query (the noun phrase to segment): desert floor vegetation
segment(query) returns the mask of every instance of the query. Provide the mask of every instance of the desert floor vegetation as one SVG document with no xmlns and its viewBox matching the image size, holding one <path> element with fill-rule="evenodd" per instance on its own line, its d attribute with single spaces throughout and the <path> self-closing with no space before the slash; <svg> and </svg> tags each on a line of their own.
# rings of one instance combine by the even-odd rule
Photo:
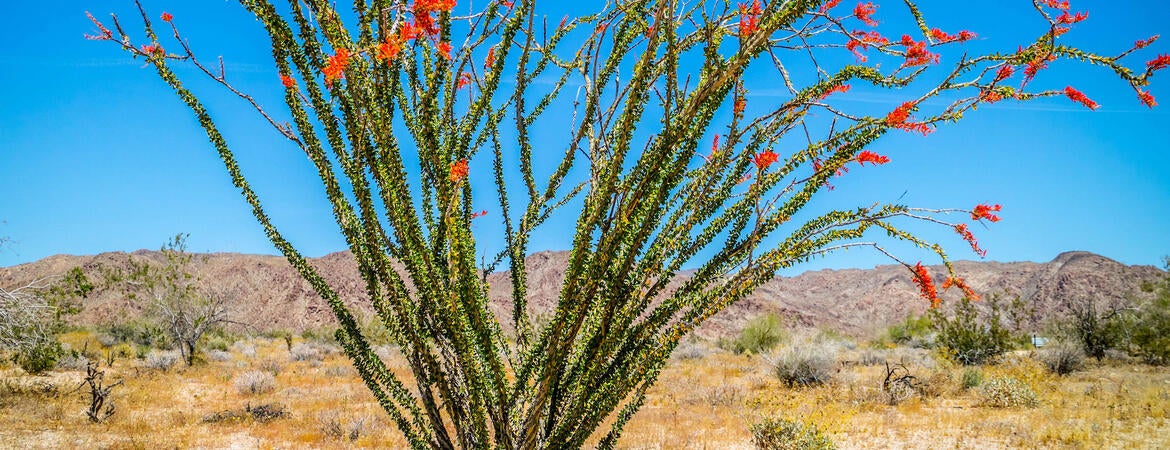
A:
<svg viewBox="0 0 1170 450">
<path fill-rule="evenodd" d="M 687 356 L 673 359 L 624 434 L 623 448 L 652 449 L 685 448 L 753 448 L 753 424 L 796 423 L 814 427 L 838 448 L 1170 448 L 1170 370 L 1131 359 L 1087 360 L 1082 369 L 1060 377 L 1050 372 L 1037 351 L 1011 351 L 994 365 L 964 367 L 928 350 L 903 347 L 876 349 L 862 345 L 819 345 L 818 350 L 836 358 L 831 378 L 822 384 L 794 385 L 778 377 L 766 355 L 735 354 L 712 343 L 694 342 Z M 91 423 L 84 414 L 88 401 L 85 389 L 77 389 L 85 375 L 84 369 L 60 367 L 39 376 L 28 375 L 11 363 L 0 367 L 0 448 L 400 448 L 406 445 L 342 354 L 326 342 L 293 337 L 291 343 L 280 337 L 245 337 L 190 367 L 178 364 L 164 370 L 151 364 L 148 355 L 107 358 L 95 332 L 78 331 L 61 336 L 69 348 L 88 348 L 110 382 L 123 381 L 109 396 L 117 411 L 102 424 Z M 402 356 L 391 349 L 380 352 L 392 371 L 410 381 Z M 896 393 L 882 387 L 891 366 L 897 376 L 911 375 Z M 1035 396 L 1035 402 L 1011 402 L 1021 396 Z M 311 358 L 302 357 L 306 349 L 315 349 Z"/>
</svg>

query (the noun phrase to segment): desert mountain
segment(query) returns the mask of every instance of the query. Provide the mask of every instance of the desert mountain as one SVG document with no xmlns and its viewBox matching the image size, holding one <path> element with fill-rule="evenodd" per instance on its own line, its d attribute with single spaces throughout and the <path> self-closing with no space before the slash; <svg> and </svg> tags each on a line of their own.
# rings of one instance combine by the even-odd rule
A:
<svg viewBox="0 0 1170 450">
<path fill-rule="evenodd" d="M 866 335 L 927 307 L 902 266 L 888 265 L 865 270 L 856 269 L 811 271 L 794 277 L 777 277 L 759 288 L 752 295 L 712 318 L 699 332 L 711 338 L 737 329 L 747 320 L 761 313 L 779 312 L 791 325 L 828 328 L 852 335 Z M 1048 263 L 956 261 L 955 267 L 979 293 L 1001 293 L 1022 298 L 1042 316 L 1070 301 L 1086 299 L 1116 299 L 1137 295 L 1140 284 L 1167 275 L 1153 266 L 1129 266 L 1089 252 L 1065 252 Z M 233 300 L 235 317 L 259 330 L 276 329 L 299 330 L 330 326 L 334 320 L 327 306 L 280 256 L 211 253 L 196 256 L 192 269 L 203 283 L 213 284 Z M 0 286 L 10 288 L 56 277 L 75 266 L 81 266 L 91 278 L 99 277 L 99 268 L 126 268 L 131 259 L 161 261 L 160 253 L 142 250 L 131 253 L 114 252 L 88 256 L 55 255 L 38 261 L 0 269 Z M 567 252 L 540 252 L 527 257 L 530 308 L 538 313 L 552 311 L 567 262 Z M 349 252 L 339 252 L 310 260 L 346 302 L 368 312 L 364 286 Z M 82 313 L 73 319 L 79 324 L 100 324 L 135 316 L 141 308 L 137 303 L 116 290 L 105 290 L 87 299 Z M 487 276 L 496 313 L 504 313 L 510 306 L 509 278 L 506 273 L 494 273 Z M 938 265 L 931 269 L 940 280 L 944 269 Z"/>
</svg>

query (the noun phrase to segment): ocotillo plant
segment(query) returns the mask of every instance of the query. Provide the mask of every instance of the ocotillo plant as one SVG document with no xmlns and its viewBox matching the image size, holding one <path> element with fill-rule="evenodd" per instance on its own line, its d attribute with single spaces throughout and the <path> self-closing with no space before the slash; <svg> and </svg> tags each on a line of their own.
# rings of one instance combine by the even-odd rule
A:
<svg viewBox="0 0 1170 450">
<path fill-rule="evenodd" d="M 194 112 L 268 237 L 331 307 L 340 324 L 338 339 L 375 397 L 414 448 L 577 448 L 588 442 L 612 448 L 681 338 L 785 268 L 838 249 L 868 247 L 903 263 L 932 305 L 939 301 L 935 280 L 923 265 L 903 262 L 881 242 L 906 241 L 931 250 L 947 263 L 943 248 L 908 231 L 904 224 L 920 221 L 952 228 L 982 253 L 963 219 L 997 221 L 1000 205 L 978 205 L 971 209 L 925 209 L 879 203 L 797 219 L 847 168 L 890 161 L 866 147 L 889 132 L 927 133 L 987 103 L 1064 95 L 1093 109 L 1097 105 L 1076 89 L 1034 90 L 1027 84 L 1053 60 L 1072 60 L 1111 69 L 1151 107 L 1155 100 L 1143 87 L 1170 59 L 1163 55 L 1134 71 L 1122 62 L 1152 38 L 1112 57 L 1063 45 L 1056 38 L 1086 18 L 1064 2 L 1036 1 L 1033 8 L 1046 24 L 1027 45 L 943 64 L 937 48 L 964 45 L 974 34 L 933 29 L 913 1 L 904 4 L 917 23 L 896 40 L 877 32 L 872 2 L 849 9 L 836 0 L 776 0 L 734 5 L 727 1 L 626 0 L 603 2 L 596 14 L 546 23 L 533 0 L 487 1 L 480 10 L 456 13 L 456 0 L 358 0 L 343 10 L 324 0 L 293 0 L 278 8 L 267 0 L 240 0 L 267 30 L 288 116 L 283 119 L 228 82 L 222 67 L 204 63 L 181 37 L 177 18 L 162 12 L 160 24 L 140 6 L 146 42 L 131 37 L 115 15 L 112 31 L 96 19 L 96 40 L 108 40 L 146 61 Z M 173 70 L 176 64 L 191 65 L 242 99 L 312 161 L 365 283 L 373 310 L 401 348 L 416 382 L 403 382 L 378 359 L 337 294 L 273 224 L 207 108 Z M 525 262 L 534 231 L 570 206 L 579 209 L 563 284 L 547 325 L 533 326 Z M 901 106 L 876 116 L 849 110 L 832 101 L 857 82 L 907 95 Z M 491 215 L 502 221 L 502 252 L 477 263 L 474 200 L 498 203 Z M 509 269 L 511 312 L 498 317 L 490 308 L 485 273 Z M 570 122 L 562 143 L 534 137 L 534 127 L 551 114 Z M 780 86 L 787 96 L 748 108 L 750 90 Z M 974 294 L 948 264 L 943 286 Z M 494 180 L 494 193 L 474 192 L 472 180 Z M 765 86 L 750 71 L 773 70 Z M 808 139 L 798 147 L 780 139 L 792 135 Z M 548 179 L 537 169 L 553 159 Z"/>
</svg>

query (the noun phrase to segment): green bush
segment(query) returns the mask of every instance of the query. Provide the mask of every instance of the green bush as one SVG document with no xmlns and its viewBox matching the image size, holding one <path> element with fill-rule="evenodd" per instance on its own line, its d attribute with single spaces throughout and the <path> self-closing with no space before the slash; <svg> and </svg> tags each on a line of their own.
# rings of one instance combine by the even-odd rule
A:
<svg viewBox="0 0 1170 450">
<path fill-rule="evenodd" d="M 764 450 L 828 450 L 835 449 L 833 442 L 819 431 L 815 425 L 781 418 L 767 418 L 762 421 L 751 425 L 752 443 L 759 449 Z"/>
<path fill-rule="evenodd" d="M 114 344 L 121 343 L 130 343 L 140 347 L 163 349 L 170 349 L 172 345 L 164 330 L 160 326 L 147 322 L 134 320 L 106 325 L 101 329 L 102 333 L 111 338 Z"/>
<path fill-rule="evenodd" d="M 941 308 L 930 311 L 932 327 L 936 333 L 936 346 L 948 350 L 955 360 L 964 365 L 977 365 L 993 362 L 995 358 L 1012 348 L 1015 340 L 1008 328 L 1004 325 L 1001 317 L 1004 312 L 998 297 L 993 295 L 987 301 L 986 312 L 981 313 L 970 298 L 964 298 L 954 307 L 950 317 Z"/>
<path fill-rule="evenodd" d="M 1162 365 L 1170 364 L 1170 276 L 1157 284 L 1146 288 L 1155 292 L 1155 298 L 1150 301 L 1140 304 L 1129 327 L 1130 352 L 1151 364 Z M 1166 268 L 1170 271 L 1170 258 L 1166 259 Z"/>
<path fill-rule="evenodd" d="M 773 349 L 783 341 L 785 336 L 781 318 L 775 314 L 765 314 L 752 319 L 741 332 L 739 336 L 729 344 L 730 350 L 738 354 L 758 354 Z"/>
<path fill-rule="evenodd" d="M 914 347 L 927 347 L 929 344 L 929 337 L 933 330 L 931 316 L 930 314 L 916 315 L 912 313 L 901 322 L 890 326 L 878 340 L 878 343 L 884 346 L 895 345 L 904 345 Z"/>
<path fill-rule="evenodd" d="M 963 370 L 961 377 L 961 381 L 963 389 L 972 389 L 979 386 L 983 380 L 983 375 L 980 370 L 973 368 L 967 368 Z"/>
<path fill-rule="evenodd" d="M 983 384 L 979 391 L 980 405 L 999 408 L 1018 407 L 1033 407 L 1039 404 L 1037 396 L 1027 384 L 1015 378 L 1009 377 L 996 377 Z"/>
<path fill-rule="evenodd" d="M 15 352 L 12 359 L 21 369 L 30 374 L 37 375 L 45 372 L 55 367 L 59 358 L 64 355 L 64 350 L 59 342 L 50 340 L 43 340 L 32 345 L 20 347 Z"/>
</svg>

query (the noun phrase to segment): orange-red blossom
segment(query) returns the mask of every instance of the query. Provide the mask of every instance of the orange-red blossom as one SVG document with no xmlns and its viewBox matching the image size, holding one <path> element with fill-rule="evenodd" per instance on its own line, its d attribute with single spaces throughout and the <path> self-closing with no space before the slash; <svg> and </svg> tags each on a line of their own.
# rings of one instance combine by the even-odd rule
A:
<svg viewBox="0 0 1170 450">
<path fill-rule="evenodd" d="M 769 149 L 754 155 L 753 162 L 759 170 L 764 170 L 772 164 L 778 161 L 778 154 Z"/>
<path fill-rule="evenodd" d="M 997 222 L 1001 220 L 999 216 L 993 213 L 1001 211 L 1002 206 L 998 204 L 993 205 L 983 204 L 979 204 L 974 207 L 971 214 L 972 220 L 980 220 L 985 218 L 991 222 Z"/>
<path fill-rule="evenodd" d="M 942 300 L 938 296 L 937 289 L 927 268 L 923 266 L 919 261 L 913 269 L 912 281 L 920 288 L 920 295 L 929 301 L 932 308 L 938 307 Z"/>
<path fill-rule="evenodd" d="M 325 83 L 328 87 L 332 87 L 333 82 L 344 77 L 344 71 L 349 62 L 351 54 L 346 48 L 342 47 L 337 49 L 336 54 L 328 58 L 326 66 L 322 70 L 325 79 Z"/>
<path fill-rule="evenodd" d="M 465 159 L 461 159 L 452 163 L 451 163 L 449 171 L 449 180 L 454 183 L 459 183 L 467 177 L 469 172 L 468 161 Z"/>
<path fill-rule="evenodd" d="M 871 2 L 867 2 L 865 3 L 858 3 L 854 10 L 854 16 L 859 20 L 872 27 L 878 26 L 878 22 L 873 19 L 872 16 L 876 11 L 876 6 Z"/>
<path fill-rule="evenodd" d="M 987 251 L 979 246 L 977 239 L 969 229 L 966 224 L 957 224 L 954 228 L 957 233 L 970 245 L 974 252 L 982 257 L 986 257 Z"/>
<path fill-rule="evenodd" d="M 887 156 L 881 155 L 869 150 L 861 151 L 856 158 L 858 163 L 863 166 L 867 162 L 877 165 L 882 165 L 887 163 L 891 160 Z"/>
<path fill-rule="evenodd" d="M 1083 93 L 1068 85 L 1064 90 L 1065 95 L 1070 99 L 1083 105 L 1092 110 L 1096 110 L 1099 106 L 1099 104 L 1089 98 Z"/>
<path fill-rule="evenodd" d="M 916 105 L 914 102 L 905 102 L 888 114 L 885 119 L 885 123 L 889 126 L 907 131 L 917 132 L 926 135 L 933 131 L 926 123 L 908 121 L 910 112 Z"/>
</svg>

